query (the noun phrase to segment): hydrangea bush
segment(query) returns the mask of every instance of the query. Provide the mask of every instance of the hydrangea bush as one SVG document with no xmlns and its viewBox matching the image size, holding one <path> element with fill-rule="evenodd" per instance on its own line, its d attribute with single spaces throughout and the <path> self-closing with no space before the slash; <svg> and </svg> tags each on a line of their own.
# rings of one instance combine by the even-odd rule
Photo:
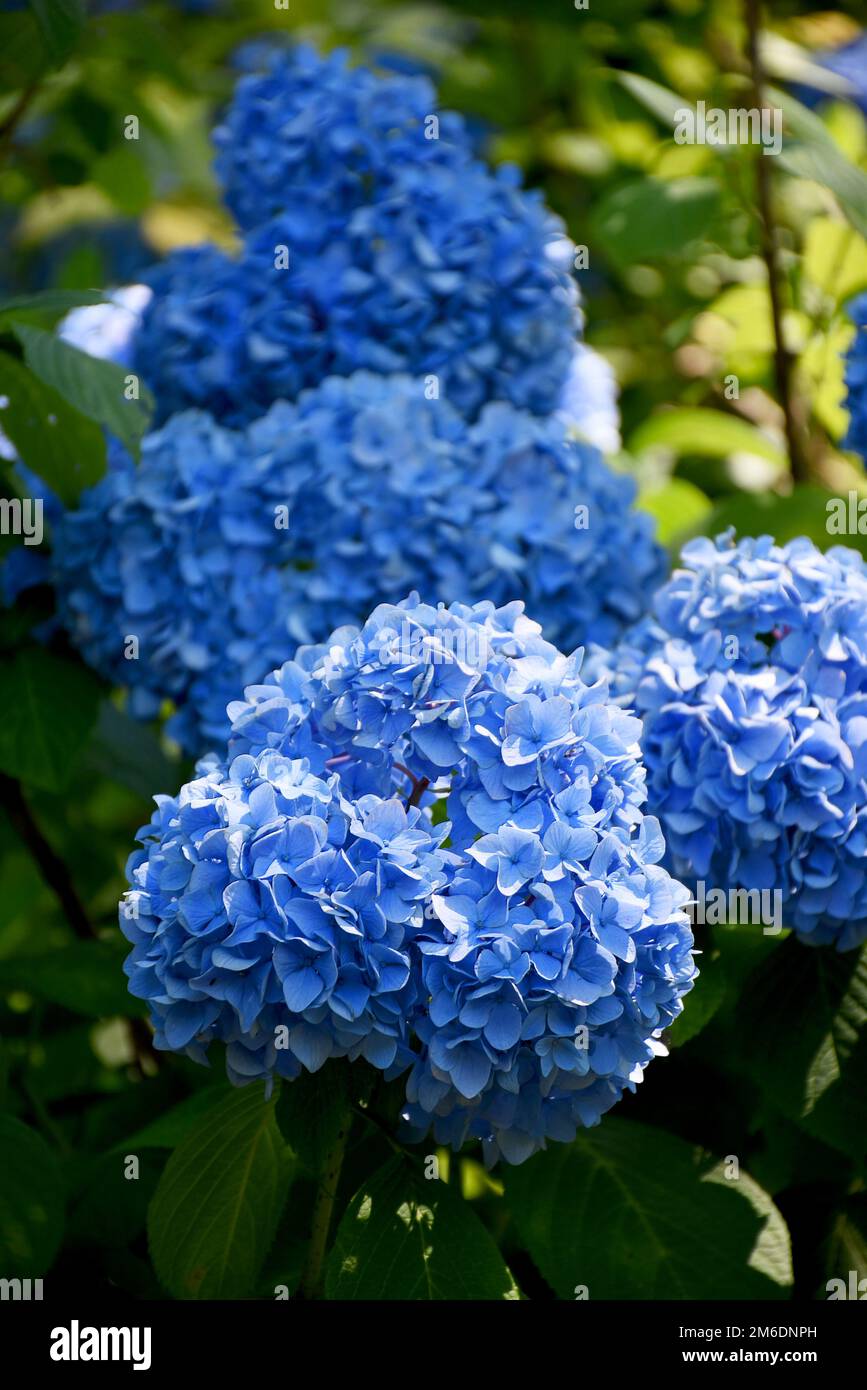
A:
<svg viewBox="0 0 867 1390">
<path fill-rule="evenodd" d="M 131 690 L 131 711 L 152 718 L 167 697 L 179 706 L 170 731 L 194 753 L 227 734 L 226 704 L 246 683 L 260 678 L 298 643 L 320 640 L 334 627 L 362 616 L 381 598 L 398 599 L 415 583 L 433 600 L 489 599 L 502 604 L 520 593 L 548 635 L 570 649 L 584 639 L 606 643 L 643 611 L 647 593 L 663 574 L 663 554 L 653 540 L 650 518 L 630 508 L 636 487 L 629 477 L 612 473 L 592 447 L 569 437 L 562 420 L 540 420 L 503 403 L 489 405 L 470 428 L 446 401 L 426 399 L 420 383 L 408 377 L 387 378 L 361 372 L 349 378 L 329 378 L 294 404 L 280 403 L 242 432 L 223 428 L 202 412 L 184 412 L 146 438 L 138 467 L 118 451 L 105 478 L 57 524 L 54 575 L 64 625 L 92 665 Z M 138 638 L 131 660 L 127 637 Z"/>
<path fill-rule="evenodd" d="M 580 1125 L 591 1125 L 640 1079 L 695 976 L 684 888 L 659 865 L 665 848 L 655 819 L 643 816 L 644 774 L 637 745 L 638 721 L 607 700 L 605 685 L 587 686 L 580 677 L 581 653 L 563 657 L 516 603 L 433 608 L 413 598 L 377 608 L 362 628 L 339 629 L 325 646 L 305 648 L 231 707 L 232 733 L 224 759 L 207 758 L 178 797 L 162 797 L 131 861 L 121 927 L 134 946 L 127 967 L 132 992 L 149 1000 L 158 1044 L 203 1060 L 211 1042 L 224 1043 L 229 1074 L 235 1082 L 318 1069 L 329 1057 L 363 1058 L 389 1075 L 408 1071 L 404 1120 L 415 1136 L 432 1128 L 440 1143 L 482 1139 L 488 1158 L 520 1162 L 549 1139 L 569 1140 Z"/>
<path fill-rule="evenodd" d="M 714 887 L 779 890 L 785 922 L 806 942 L 850 949 L 867 938 L 867 568 L 859 553 L 836 546 L 824 554 L 804 538 L 779 547 L 771 538 L 732 540 L 695 540 L 684 548 L 681 566 L 655 596 L 652 613 L 625 636 L 614 657 L 615 687 L 644 720 L 642 747 L 648 771 L 648 803 L 663 825 L 673 871 L 691 884 L 701 879 Z"/>
</svg>

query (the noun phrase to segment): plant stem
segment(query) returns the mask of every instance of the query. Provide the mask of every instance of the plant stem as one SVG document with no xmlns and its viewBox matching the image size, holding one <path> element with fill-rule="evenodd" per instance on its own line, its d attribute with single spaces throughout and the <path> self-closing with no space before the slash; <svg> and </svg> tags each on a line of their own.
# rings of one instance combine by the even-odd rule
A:
<svg viewBox="0 0 867 1390">
<path fill-rule="evenodd" d="M 329 1231 L 347 1142 L 351 1125 L 351 1114 L 347 1110 L 333 1145 L 326 1156 L 320 1174 L 313 1212 L 311 1236 L 300 1288 L 301 1296 L 305 1299 L 315 1299 L 319 1295 L 325 1254 L 327 1249 Z"/>
<path fill-rule="evenodd" d="M 6 812 L 12 826 L 33 858 L 48 888 L 54 893 L 73 932 L 81 940 L 99 939 L 78 894 L 66 865 L 53 848 L 41 830 L 24 796 L 20 782 L 0 772 L 0 804 Z M 131 1045 L 142 1072 L 155 1071 L 156 1057 L 149 1027 L 143 1018 L 134 1017 L 126 1020 Z"/>
<path fill-rule="evenodd" d="M 808 471 L 795 409 L 791 355 L 786 347 L 783 330 L 783 307 L 769 163 L 764 147 L 760 146 L 755 158 L 757 191 L 762 255 L 767 272 L 774 338 L 774 364 L 777 393 L 783 413 L 791 473 L 795 482 L 807 480 Z M 764 77 L 759 50 L 760 18 L 760 0 L 745 0 L 745 13 L 747 32 L 747 52 L 755 106 L 760 112 L 764 106 Z"/>
<path fill-rule="evenodd" d="M 17 126 L 26 113 L 31 103 L 40 89 L 41 83 L 40 78 L 35 78 L 30 84 L 23 89 L 7 115 L 0 124 L 0 153 L 5 153 L 5 148 L 10 141 Z"/>
<path fill-rule="evenodd" d="M 91 939 L 95 934 L 66 866 L 45 837 L 35 819 L 17 780 L 0 773 L 0 804 L 5 810 L 14 829 L 31 854 L 39 869 L 45 882 L 58 899 L 68 923 L 77 937 L 84 940 Z"/>
</svg>

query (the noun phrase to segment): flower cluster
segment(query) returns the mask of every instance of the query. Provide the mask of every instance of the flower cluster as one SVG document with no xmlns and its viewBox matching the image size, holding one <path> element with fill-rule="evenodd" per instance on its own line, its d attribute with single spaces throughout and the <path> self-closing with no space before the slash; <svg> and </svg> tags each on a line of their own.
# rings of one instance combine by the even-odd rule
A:
<svg viewBox="0 0 867 1390">
<path fill-rule="evenodd" d="M 292 208 L 306 216 L 315 213 L 325 218 L 335 236 L 359 207 L 388 198 L 394 189 L 396 175 L 407 165 L 445 165 L 459 170 L 471 160 L 472 149 L 460 115 L 440 112 L 436 91 L 424 75 L 376 74 L 366 67 L 350 67 L 345 50 L 321 56 L 309 46 L 300 45 L 287 50 L 263 48 L 253 71 L 239 79 L 231 104 L 212 136 L 217 152 L 215 168 L 226 203 L 242 229 L 251 229 Z"/>
<path fill-rule="evenodd" d="M 847 391 L 846 405 L 850 415 L 848 431 L 842 446 L 858 453 L 867 467 L 867 294 L 862 294 L 854 300 L 849 309 L 850 315 L 856 326 L 855 336 L 847 354 L 845 376 Z"/>
<path fill-rule="evenodd" d="M 459 1146 L 469 1136 L 483 1141 L 488 1159 L 520 1162 L 549 1139 L 571 1140 L 578 1126 L 592 1124 L 640 1079 L 695 977 L 684 887 L 659 866 L 665 848 L 656 822 L 641 815 L 645 779 L 636 743 L 639 724 L 579 677 L 580 653 L 567 658 L 546 642 L 518 604 L 430 607 L 413 598 L 380 606 L 362 628 L 340 629 L 322 648 L 306 648 L 232 706 L 233 728 L 226 761 L 207 760 L 178 798 L 163 798 L 130 863 L 131 885 L 120 921 L 134 948 L 127 967 L 133 992 L 150 1000 L 159 1044 L 202 1059 L 210 1042 L 222 1040 L 233 1080 L 314 1070 L 330 1056 L 363 1056 L 390 1075 L 407 1070 L 405 1121 L 411 1131 Z"/>
<path fill-rule="evenodd" d="M 135 343 L 134 364 L 155 392 L 161 417 L 190 406 L 207 406 L 219 419 L 236 425 L 257 417 L 277 399 L 291 399 L 329 374 L 345 375 L 357 368 L 435 378 L 439 393 L 466 416 L 474 416 L 486 401 L 504 399 L 542 415 L 558 408 L 581 324 L 576 292 L 568 266 L 569 244 L 536 193 L 521 190 L 515 170 L 468 163 L 458 177 L 450 167 L 422 161 L 395 169 L 389 196 L 355 209 L 336 237 L 331 212 L 303 202 L 249 232 L 237 259 L 213 247 L 190 248 L 171 255 L 149 278 L 154 293 Z"/>
<path fill-rule="evenodd" d="M 415 585 L 436 602 L 487 597 L 500 604 L 520 595 L 551 637 L 570 649 L 585 639 L 607 644 L 644 610 L 646 592 L 663 576 L 662 552 L 653 541 L 651 519 L 630 508 L 635 486 L 630 478 L 612 473 L 592 447 L 569 437 L 561 420 L 539 420 L 503 403 L 489 405 L 471 427 L 445 401 L 427 400 L 420 384 L 409 377 L 389 378 L 364 373 L 328 379 L 293 404 L 279 403 L 244 431 L 226 430 L 202 412 L 181 413 L 146 439 L 138 468 L 118 453 L 106 477 L 57 526 L 54 568 L 62 620 L 91 665 L 131 688 L 134 713 L 153 717 L 166 697 L 180 707 L 170 731 L 194 752 L 227 735 L 226 704 L 248 683 L 259 678 L 298 643 L 322 640 L 336 625 L 357 621 L 380 599 L 397 599 Z M 127 638 L 139 638 L 134 660 L 128 657 Z"/>
<path fill-rule="evenodd" d="M 324 57 L 303 46 L 270 54 L 263 69 L 241 76 L 234 99 L 215 133 L 217 173 L 243 236 L 237 258 L 210 246 L 179 251 L 150 276 L 155 294 L 136 340 L 135 363 L 155 392 L 162 417 L 191 406 L 207 407 L 226 424 L 245 424 L 278 399 L 292 399 L 330 374 L 347 375 L 357 368 L 435 377 L 442 392 L 459 411 L 473 417 L 488 400 L 505 399 L 541 414 L 558 408 L 582 321 L 571 266 L 572 247 L 537 192 L 523 190 L 518 172 L 508 165 L 492 170 L 476 159 L 461 117 L 436 110 L 436 94 L 426 78 L 350 68 L 343 52 Z"/>
<path fill-rule="evenodd" d="M 859 554 L 837 546 L 823 554 L 804 538 L 779 547 L 768 537 L 734 543 L 727 537 L 692 542 L 683 551 L 683 564 L 655 597 L 653 614 L 625 636 L 614 658 L 615 686 L 643 719 L 649 807 L 662 821 L 673 871 L 691 883 L 702 879 L 721 889 L 779 890 L 785 920 L 805 941 L 848 949 L 867 938 L 867 568 Z"/>
</svg>

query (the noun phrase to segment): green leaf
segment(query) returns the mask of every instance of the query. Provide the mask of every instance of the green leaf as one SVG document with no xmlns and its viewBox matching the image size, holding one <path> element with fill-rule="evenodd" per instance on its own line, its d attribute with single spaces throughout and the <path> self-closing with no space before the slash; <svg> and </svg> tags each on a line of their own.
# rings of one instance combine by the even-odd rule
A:
<svg viewBox="0 0 867 1390">
<path fill-rule="evenodd" d="M 183 780 L 177 764 L 171 761 L 164 752 L 158 735 L 147 725 L 133 719 L 114 705 L 109 698 L 101 702 L 97 724 L 85 756 L 87 766 L 99 776 L 114 781 L 148 800 L 160 792 L 169 792 Z"/>
<path fill-rule="evenodd" d="M 237 1090 L 207 1113 L 171 1155 L 149 1209 L 148 1228 L 150 1249 L 156 1273 L 169 1292 L 179 1299 L 240 1299 L 252 1291 L 276 1230 L 291 1176 L 291 1151 L 285 1146 L 275 1120 L 275 1098 L 265 1101 L 259 1084 Z"/>
<path fill-rule="evenodd" d="M 329 1063 L 324 1073 L 311 1074 L 304 1071 L 291 1085 L 283 1086 L 278 1104 L 277 1115 L 281 1132 L 308 1172 L 314 1175 L 319 1175 L 326 1157 L 332 1150 L 345 1120 L 351 1094 L 348 1062 L 335 1060 Z"/>
<path fill-rule="evenodd" d="M 752 424 L 733 415 L 707 408 L 678 407 L 654 414 L 631 434 L 626 450 L 635 455 L 654 448 L 664 448 L 677 456 L 689 454 L 726 459 L 737 453 L 749 453 L 766 459 L 784 468 L 787 460 L 782 449 Z"/>
<path fill-rule="evenodd" d="M 97 482 L 105 471 L 106 447 L 102 431 L 35 376 L 20 362 L 7 353 L 0 352 L 0 396 L 9 401 L 0 411 L 0 426 L 14 445 L 19 458 L 30 468 L 69 506 L 74 505 L 83 489 Z"/>
<path fill-rule="evenodd" d="M 867 236 L 867 175 L 845 156 L 819 117 L 781 89 L 768 88 L 768 98 L 782 110 L 784 117 L 784 144 L 780 162 L 790 173 L 816 181 L 833 192 L 841 207 L 862 236 Z"/>
<path fill-rule="evenodd" d="M 573 1299 L 585 1285 L 589 1299 L 739 1299 L 784 1297 L 792 1279 L 789 1237 L 784 1221 L 768 1196 L 746 1174 L 727 1182 L 718 1165 L 675 1136 L 628 1120 L 606 1117 L 599 1127 L 581 1132 L 573 1145 L 558 1144 L 504 1174 L 506 1196 L 526 1247 L 545 1278 L 561 1299 Z"/>
<path fill-rule="evenodd" d="M 202 1116 L 227 1099 L 226 1085 L 211 1085 L 193 1093 L 138 1131 L 131 1137 L 118 1142 L 115 1148 L 134 1153 L 143 1148 L 175 1148 L 184 1140 Z"/>
<path fill-rule="evenodd" d="M 23 990 L 41 999 L 57 1004 L 86 1017 L 137 1016 L 143 1012 L 142 1002 L 129 995 L 121 966 L 129 950 L 128 943 L 95 940 L 77 942 L 38 956 L 14 957 L 0 962 L 0 992 Z"/>
<path fill-rule="evenodd" d="M 62 1177 L 58 1161 L 41 1136 L 12 1116 L 0 1114 L 0 1172 L 3 1176 L 0 1185 L 0 1270 L 5 1278 L 39 1278 L 50 1267 L 60 1242 L 62 1232 L 64 1201 Z"/>
<path fill-rule="evenodd" d="M 840 953 L 829 947 L 810 949 L 791 937 L 749 979 L 738 1007 L 743 1066 L 757 1082 L 775 1109 L 803 1126 L 809 1133 L 855 1158 L 862 1158 L 867 1127 L 867 946 L 859 952 Z"/>
<path fill-rule="evenodd" d="M 828 295 L 835 305 L 843 304 L 854 295 L 867 288 L 867 241 L 847 222 L 827 217 L 818 217 L 810 220 L 805 237 L 802 268 L 804 277 Z"/>
<path fill-rule="evenodd" d="M 92 167 L 91 174 L 93 181 L 106 191 L 119 211 L 130 217 L 138 216 L 147 208 L 151 198 L 151 185 L 147 170 L 134 142 L 121 141 L 97 160 Z"/>
<path fill-rule="evenodd" d="M 672 134 L 680 118 L 680 113 L 687 109 L 693 110 L 692 105 L 669 88 L 635 73 L 616 70 L 613 74 L 618 82 L 642 105 L 654 115 Z"/>
<path fill-rule="evenodd" d="M 53 334 L 16 320 L 10 325 L 23 346 L 27 364 L 37 377 L 57 392 L 76 409 L 114 434 L 133 455 L 137 455 L 141 438 L 147 430 L 153 410 L 153 398 L 144 386 L 140 384 L 140 399 L 125 398 L 127 369 L 115 363 L 91 357 Z"/>
<path fill-rule="evenodd" d="M 517 1299 L 518 1289 L 494 1242 L 469 1205 L 437 1179 L 426 1180 L 403 1156 L 396 1155 L 361 1185 L 344 1213 L 326 1269 L 326 1296 L 330 1299 L 392 1301 Z"/>
<path fill-rule="evenodd" d="M 23 10 L 0 13 L 0 90 L 5 94 L 11 91 L 23 90 L 43 73 L 48 65 L 48 56 L 41 38 L 39 26 L 32 12 Z"/>
<path fill-rule="evenodd" d="M 654 517 L 657 523 L 657 539 L 664 545 L 671 545 L 680 538 L 699 530 L 712 509 L 712 504 L 707 496 L 697 487 L 689 481 L 676 477 L 670 479 L 660 487 L 643 489 L 636 500 L 636 506 Z"/>
<path fill-rule="evenodd" d="M 134 1149 L 127 1148 L 122 1151 L 103 1154 L 87 1163 L 77 1190 L 69 1203 L 67 1242 L 76 1245 L 111 1247 L 131 1246 L 145 1229 L 148 1204 L 158 1179 L 161 1162 L 158 1154 L 141 1155 Z M 126 1177 L 126 1159 L 132 1156 L 139 1159 L 139 1171 L 136 1177 Z"/>
<path fill-rule="evenodd" d="M 684 1009 L 666 1033 L 665 1042 L 672 1047 L 681 1046 L 699 1033 L 710 1021 L 722 1005 L 727 993 L 727 979 L 719 953 L 709 954 L 700 955 L 698 962 L 700 972 L 693 988 L 684 999 Z"/>
<path fill-rule="evenodd" d="M 60 66 L 66 61 L 76 44 L 85 20 L 83 0 L 29 0 L 30 6 L 36 16 L 47 52 L 55 65 Z"/>
<path fill-rule="evenodd" d="M 687 244 L 703 236 L 719 213 L 720 191 L 714 180 L 689 177 L 671 180 L 644 178 L 621 186 L 600 201 L 591 220 L 592 236 L 615 261 L 623 265 L 642 263 L 681 252 Z"/>
<path fill-rule="evenodd" d="M 867 1196 L 862 1192 L 848 1198 L 842 1209 L 835 1214 L 826 1249 L 826 1272 L 828 1279 L 842 1279 L 848 1284 L 849 1272 L 854 1270 L 857 1280 L 867 1279 Z"/>
<path fill-rule="evenodd" d="M 0 664 L 0 707 L 4 712 L 0 735 L 0 770 L 23 781 L 50 791 L 62 791 L 68 783 L 97 715 L 100 687 L 96 678 L 83 667 L 38 648 L 27 648 Z"/>
<path fill-rule="evenodd" d="M 96 305 L 105 302 L 105 293 L 97 290 L 73 290 L 53 289 L 29 295 L 6 297 L 0 297 L 0 318 L 10 315 L 33 314 L 46 321 L 53 322 L 73 309 L 79 307 Z"/>
<path fill-rule="evenodd" d="M 842 543 L 867 555 L 867 536 L 851 533 L 840 535 L 829 533 L 827 503 L 834 495 L 816 486 L 799 486 L 788 497 L 770 493 L 732 494 L 717 504 L 704 526 L 706 534 L 715 535 L 733 526 L 740 537 L 772 534 L 779 545 L 801 536 L 806 536 L 822 550 Z"/>
</svg>

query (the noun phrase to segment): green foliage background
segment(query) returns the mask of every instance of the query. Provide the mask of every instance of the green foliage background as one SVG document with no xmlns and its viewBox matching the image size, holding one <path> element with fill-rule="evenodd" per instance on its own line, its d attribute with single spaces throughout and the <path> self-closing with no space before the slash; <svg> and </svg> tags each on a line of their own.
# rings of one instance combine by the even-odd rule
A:
<svg viewBox="0 0 867 1390">
<path fill-rule="evenodd" d="M 60 642 L 43 649 L 31 634 L 46 609 L 39 593 L 0 617 L 0 1277 L 46 1277 L 52 1290 L 141 1298 L 286 1297 L 304 1291 L 332 1298 L 818 1298 L 830 1277 L 867 1276 L 865 1153 L 867 1077 L 867 955 L 836 956 L 747 928 L 700 928 L 701 977 L 668 1041 L 672 1052 L 601 1126 L 514 1169 L 485 1174 L 477 1156 L 405 1150 L 391 1136 L 396 1094 L 358 1066 L 333 1065 L 265 1100 L 256 1088 L 233 1092 L 219 1074 L 152 1051 L 139 1003 L 126 994 L 116 913 L 125 859 L 154 792 L 175 790 L 189 770 L 155 730 L 140 726 Z M 795 83 L 817 79 L 815 53 L 855 35 L 855 4 L 821 12 L 782 0 L 770 7 L 763 63 L 786 118 L 786 146 L 770 172 L 791 396 L 794 466 L 784 424 L 753 149 L 675 145 L 670 111 L 700 99 L 728 109 L 748 92 L 742 5 L 734 0 L 594 0 L 581 12 L 567 0 L 355 4 L 229 0 L 202 15 L 167 4 L 129 4 L 88 15 L 79 0 L 37 0 L 0 14 L 0 374 L 1 422 L 27 462 L 69 502 L 103 471 L 105 425 L 135 446 L 149 419 L 149 403 L 122 405 L 116 370 L 57 344 L 49 330 L 70 305 L 95 300 L 139 241 L 150 256 L 199 239 L 233 240 L 211 176 L 208 131 L 234 80 L 229 58 L 240 41 L 270 31 L 418 58 L 435 68 L 443 102 L 477 118 L 491 157 L 517 159 L 590 253 L 582 284 L 589 340 L 614 364 L 622 389 L 624 456 L 668 545 L 734 523 L 742 534 L 808 535 L 824 547 L 826 497 L 866 489 L 862 471 L 843 451 L 842 354 L 851 333 L 843 306 L 867 284 L 867 122 L 858 107 L 831 90 L 815 115 L 797 103 Z M 334 1213 L 319 1275 L 309 1259 L 315 1192 L 343 1152 Z M 121 138 L 127 114 L 140 115 L 141 141 Z"/>
</svg>

